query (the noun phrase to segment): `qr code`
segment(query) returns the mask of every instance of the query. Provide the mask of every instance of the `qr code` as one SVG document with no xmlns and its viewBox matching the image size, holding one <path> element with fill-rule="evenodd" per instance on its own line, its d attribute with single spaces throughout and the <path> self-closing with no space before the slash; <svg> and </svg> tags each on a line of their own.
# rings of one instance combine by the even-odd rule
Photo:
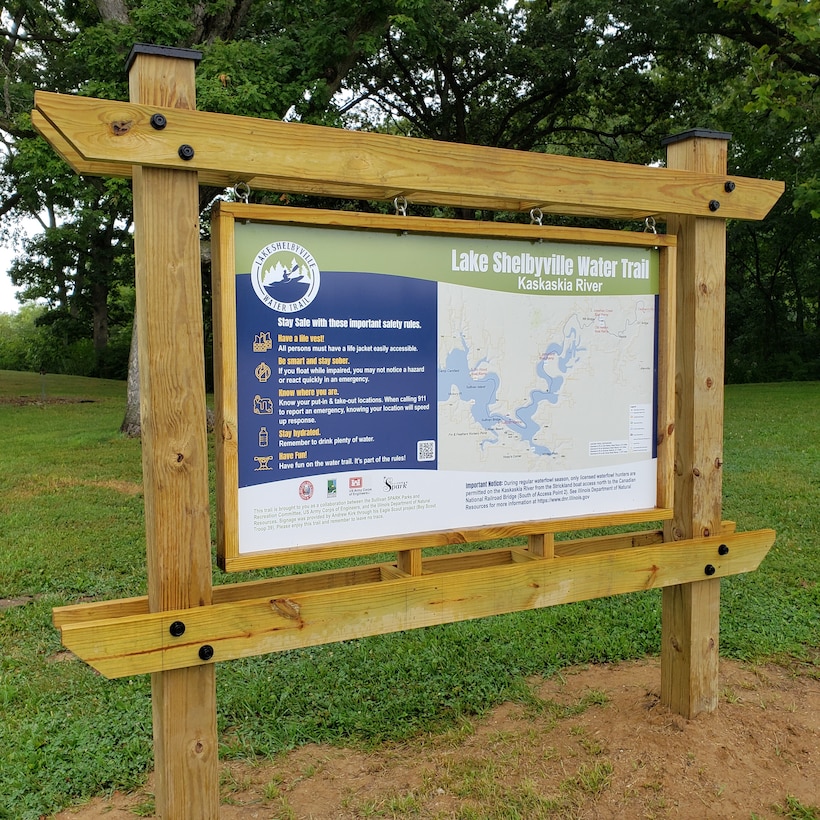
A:
<svg viewBox="0 0 820 820">
<path fill-rule="evenodd" d="M 423 440 L 417 442 L 417 461 L 422 462 L 435 461 L 436 457 L 436 444 L 435 440 Z"/>
</svg>

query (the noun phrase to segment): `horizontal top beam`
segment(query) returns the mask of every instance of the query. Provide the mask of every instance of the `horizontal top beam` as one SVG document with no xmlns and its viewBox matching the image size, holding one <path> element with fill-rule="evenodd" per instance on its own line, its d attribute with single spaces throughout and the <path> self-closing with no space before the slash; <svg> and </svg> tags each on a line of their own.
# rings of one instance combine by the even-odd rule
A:
<svg viewBox="0 0 820 820">
<path fill-rule="evenodd" d="M 639 219 L 679 214 L 721 218 L 762 220 L 785 189 L 782 182 L 725 176 L 420 139 L 237 116 L 143 106 L 131 103 L 38 92 L 35 96 L 34 125 L 77 172 L 92 175 L 130 177 L 133 166 L 165 167 L 196 171 L 201 184 L 226 188 L 245 181 L 252 189 L 353 198 L 388 200 L 403 196 L 411 203 L 522 211 L 538 208 L 545 212 L 582 216 Z"/>
</svg>

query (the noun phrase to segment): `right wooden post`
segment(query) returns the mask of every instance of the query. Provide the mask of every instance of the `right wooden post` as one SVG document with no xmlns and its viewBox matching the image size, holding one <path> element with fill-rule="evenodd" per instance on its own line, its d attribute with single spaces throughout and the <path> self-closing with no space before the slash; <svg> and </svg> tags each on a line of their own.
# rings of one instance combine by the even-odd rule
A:
<svg viewBox="0 0 820 820">
<path fill-rule="evenodd" d="M 670 216 L 667 231 L 678 235 L 677 290 L 675 453 L 675 490 L 674 517 L 666 526 L 666 541 L 703 537 L 719 533 L 722 517 L 723 413 L 726 221 L 712 217 Z M 662 610 L 661 701 L 673 711 L 689 719 L 702 712 L 714 711 L 718 702 L 718 678 L 720 579 L 708 579 L 705 569 L 703 581 L 663 588 Z M 666 139 L 668 168 L 726 175 L 729 133 L 695 130 Z M 720 201 L 714 199 L 708 206 L 713 213 L 719 210 Z M 725 196 L 730 198 L 732 185 L 727 185 Z"/>
</svg>

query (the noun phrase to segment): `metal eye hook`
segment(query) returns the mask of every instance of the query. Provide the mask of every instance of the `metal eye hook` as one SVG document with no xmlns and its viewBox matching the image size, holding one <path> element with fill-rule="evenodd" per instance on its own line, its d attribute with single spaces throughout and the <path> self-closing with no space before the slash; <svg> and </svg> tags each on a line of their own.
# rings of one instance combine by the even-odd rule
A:
<svg viewBox="0 0 820 820">
<path fill-rule="evenodd" d="M 401 217 L 407 216 L 407 209 L 409 204 L 407 198 L 403 196 L 396 196 L 393 202 L 395 209 L 396 215 Z"/>
</svg>

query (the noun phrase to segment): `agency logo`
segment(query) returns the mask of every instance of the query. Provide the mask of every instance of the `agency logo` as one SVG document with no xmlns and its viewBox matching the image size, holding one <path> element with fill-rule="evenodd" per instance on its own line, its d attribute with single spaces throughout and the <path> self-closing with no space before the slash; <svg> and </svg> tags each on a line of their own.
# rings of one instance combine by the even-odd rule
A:
<svg viewBox="0 0 820 820">
<path fill-rule="evenodd" d="M 299 486 L 299 495 L 301 499 L 305 501 L 309 500 L 313 497 L 314 493 L 314 485 L 308 480 L 304 480 Z"/>
<path fill-rule="evenodd" d="M 251 267 L 251 281 L 257 297 L 270 309 L 282 313 L 294 313 L 307 307 L 317 296 L 320 285 L 320 272 L 317 263 L 309 251 L 299 244 L 288 241 L 277 241 L 266 246 L 257 254 Z"/>
<path fill-rule="evenodd" d="M 383 479 L 383 493 L 389 493 L 398 490 L 406 490 L 408 487 L 408 481 L 404 480 L 398 480 L 389 476 L 385 476 Z"/>
</svg>

